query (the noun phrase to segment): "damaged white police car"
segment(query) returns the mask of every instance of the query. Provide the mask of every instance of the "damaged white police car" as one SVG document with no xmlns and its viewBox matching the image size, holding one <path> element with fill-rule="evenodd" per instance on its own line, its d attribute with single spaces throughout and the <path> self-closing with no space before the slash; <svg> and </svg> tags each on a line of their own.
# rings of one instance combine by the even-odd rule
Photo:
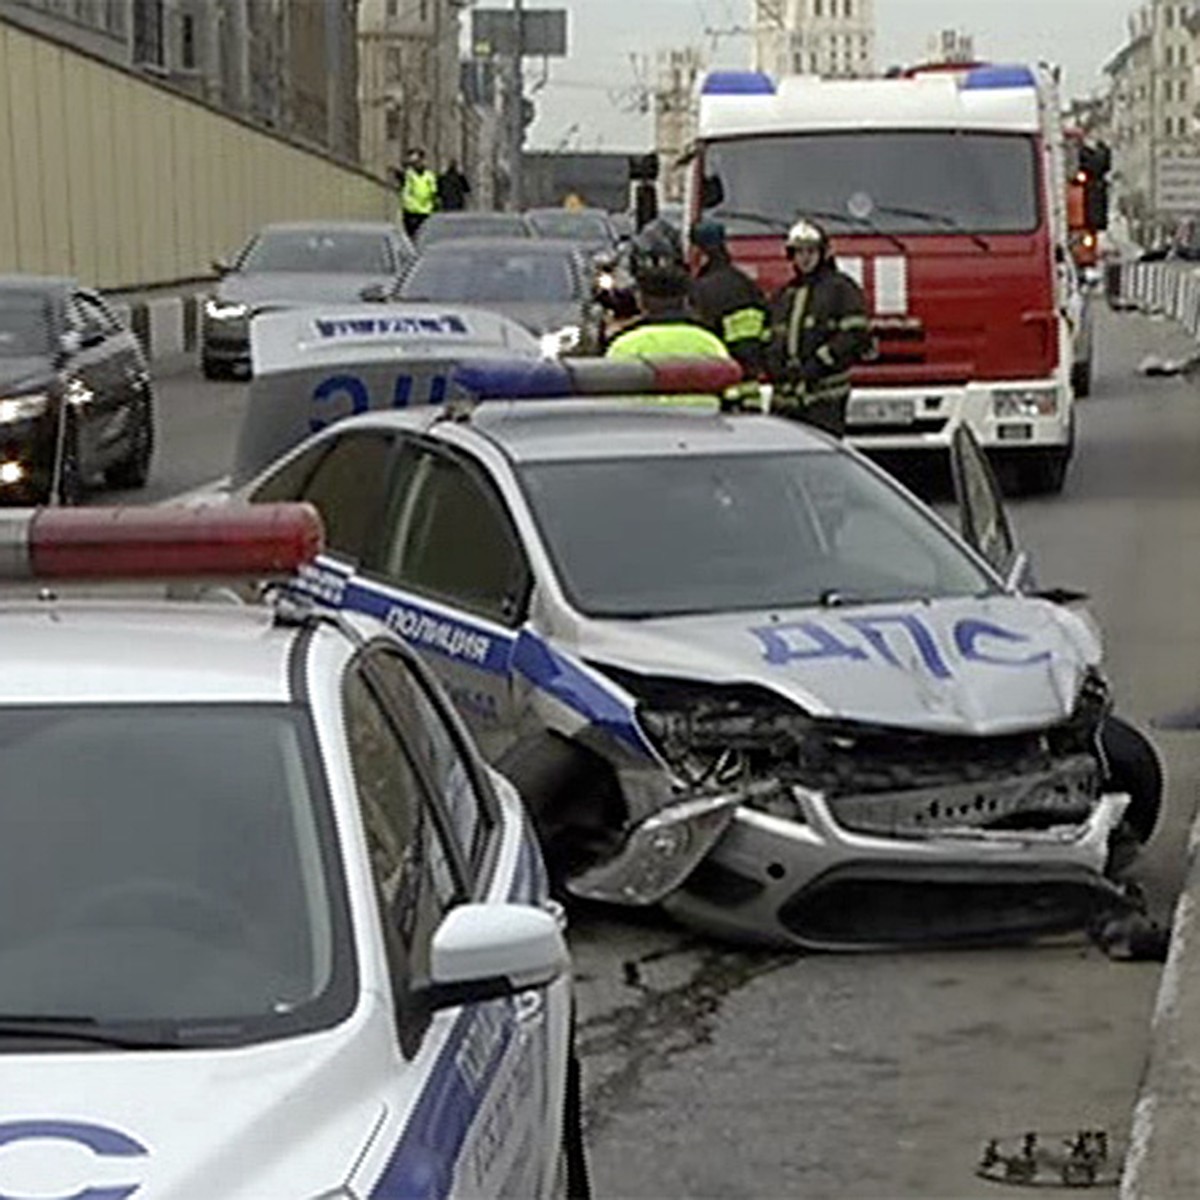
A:
<svg viewBox="0 0 1200 1200">
<path fill-rule="evenodd" d="M 664 904 L 679 917 L 721 934 L 822 949 L 975 942 L 1070 930 L 1131 904 L 1117 876 L 1157 823 L 1162 781 L 1155 753 L 1143 736 L 1114 716 L 1095 626 L 1065 597 L 1032 592 L 986 462 L 967 434 L 955 447 L 965 537 L 858 453 L 803 426 L 765 416 L 644 403 L 667 392 L 721 392 L 724 364 L 529 364 L 466 363 L 454 373 L 447 394 L 473 394 L 475 405 L 372 412 L 335 423 L 234 490 L 251 501 L 308 499 L 325 514 L 331 550 L 299 586 L 326 603 L 373 613 L 402 633 L 442 678 L 490 759 L 517 784 L 535 816 L 552 869 L 571 894 L 621 904 Z M 603 390 L 637 394 L 633 399 L 550 399 Z"/>
</svg>

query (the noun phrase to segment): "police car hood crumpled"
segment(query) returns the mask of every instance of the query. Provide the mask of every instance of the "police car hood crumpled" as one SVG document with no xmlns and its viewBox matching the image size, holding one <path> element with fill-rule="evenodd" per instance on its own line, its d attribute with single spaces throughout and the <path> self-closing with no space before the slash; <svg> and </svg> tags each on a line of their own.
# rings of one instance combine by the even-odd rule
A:
<svg viewBox="0 0 1200 1200">
<path fill-rule="evenodd" d="M 1092 624 L 1079 614 L 1046 601 L 1007 595 L 990 597 L 689 616 L 631 621 L 591 620 L 579 630 L 580 648 L 590 661 L 660 678 L 765 686 L 795 703 L 809 715 L 949 734 L 996 735 L 1050 725 L 1071 715 L 1088 668 L 1099 663 L 1102 647 Z"/>
<path fill-rule="evenodd" d="M 376 1037 L 320 1034 L 248 1047 L 146 1051 L 85 1049 L 78 1052 L 16 1054 L 6 1044 L 5 1077 L 21 1082 L 0 1096 L 0 1194 L 18 1196 L 143 1196 L 157 1200 L 192 1200 L 202 1196 L 233 1200 L 261 1200 L 268 1196 L 305 1198 L 344 1184 L 382 1121 L 383 1064 L 389 1056 Z"/>
</svg>

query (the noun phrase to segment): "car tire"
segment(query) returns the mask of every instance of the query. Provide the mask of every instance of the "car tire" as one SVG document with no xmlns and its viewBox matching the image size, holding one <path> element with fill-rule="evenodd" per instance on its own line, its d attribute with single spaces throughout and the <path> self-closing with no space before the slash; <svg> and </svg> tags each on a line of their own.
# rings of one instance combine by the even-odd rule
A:
<svg viewBox="0 0 1200 1200">
<path fill-rule="evenodd" d="M 1071 375 L 1071 384 L 1076 398 L 1085 398 L 1091 394 L 1092 386 L 1092 364 L 1090 360 L 1074 364 Z"/>
<path fill-rule="evenodd" d="M 1025 459 L 1017 464 L 1018 470 L 1019 492 L 1024 495 L 1056 495 L 1062 492 L 1065 485 L 1071 455 L 1069 450 L 1031 451 Z"/>
<path fill-rule="evenodd" d="M 583 1119 L 582 1086 L 582 1074 L 576 1046 L 575 1025 L 575 1011 L 572 1007 L 565 1086 L 562 1140 L 554 1191 L 555 1200 L 592 1200 L 592 1190 L 587 1158 Z"/>
<path fill-rule="evenodd" d="M 596 754 L 557 736 L 546 734 L 516 744 L 496 764 L 496 769 L 510 780 L 521 796 L 537 834 L 555 894 L 563 896 L 567 879 L 617 849 L 626 814 L 613 768 Z"/>
<path fill-rule="evenodd" d="M 205 379 L 211 381 L 225 380 L 231 378 L 231 372 L 226 364 L 207 357 L 201 357 L 201 370 Z"/>
<path fill-rule="evenodd" d="M 51 494 L 51 503 L 55 498 L 60 505 L 68 507 L 77 506 L 82 502 L 85 491 L 79 453 L 79 437 L 77 420 L 69 407 L 64 412 L 63 418 L 65 422 L 61 471 L 59 475 L 56 497 Z"/>
<path fill-rule="evenodd" d="M 129 455 L 123 460 L 105 470 L 105 483 L 111 489 L 141 489 L 147 485 L 154 446 L 153 402 L 148 390 L 139 398 L 134 407 L 136 426 L 133 436 L 133 443 Z"/>
<path fill-rule="evenodd" d="M 1108 767 L 1106 784 L 1111 790 L 1129 793 L 1131 800 L 1120 826 L 1114 833 L 1110 847 L 1110 874 L 1120 874 L 1151 839 L 1160 819 L 1164 786 L 1164 773 L 1159 756 L 1149 739 L 1130 723 L 1116 716 L 1110 716 L 1101 728 L 1101 744 Z"/>
</svg>

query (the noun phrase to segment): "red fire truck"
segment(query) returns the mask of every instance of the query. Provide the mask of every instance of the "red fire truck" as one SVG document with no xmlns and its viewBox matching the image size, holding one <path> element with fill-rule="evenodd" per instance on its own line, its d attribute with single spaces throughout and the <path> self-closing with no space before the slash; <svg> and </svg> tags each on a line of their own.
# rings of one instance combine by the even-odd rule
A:
<svg viewBox="0 0 1200 1200">
<path fill-rule="evenodd" d="M 829 230 L 841 269 L 859 280 L 867 295 L 877 346 L 876 356 L 856 370 L 848 415 L 851 440 L 870 451 L 947 451 L 959 423 L 966 422 L 992 457 L 1010 460 L 1022 489 L 1057 493 L 1063 486 L 1075 438 L 1074 395 L 1087 391 L 1091 367 L 1090 313 L 1072 261 L 1067 213 L 1066 159 L 1056 80 L 1045 67 L 972 65 L 968 67 L 916 69 L 888 79 L 826 80 L 801 75 L 777 82 L 759 73 L 717 72 L 704 82 L 688 212 L 724 221 L 734 259 L 772 293 L 790 276 L 781 237 L 799 214 L 814 218 Z"/>
</svg>

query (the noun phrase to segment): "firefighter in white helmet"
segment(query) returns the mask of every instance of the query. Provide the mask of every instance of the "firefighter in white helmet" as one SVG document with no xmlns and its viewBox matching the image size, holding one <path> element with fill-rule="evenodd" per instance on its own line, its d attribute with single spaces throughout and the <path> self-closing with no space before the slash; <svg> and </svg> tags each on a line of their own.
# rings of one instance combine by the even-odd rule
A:
<svg viewBox="0 0 1200 1200">
<path fill-rule="evenodd" d="M 779 415 L 810 422 L 840 437 L 845 433 L 846 409 L 851 388 L 850 369 L 870 352 L 872 341 L 864 294 L 858 284 L 836 267 L 826 233 L 815 222 L 801 218 L 788 231 L 785 248 L 794 270 L 794 278 L 773 299 L 769 368 L 775 387 L 771 410 Z"/>
</svg>

